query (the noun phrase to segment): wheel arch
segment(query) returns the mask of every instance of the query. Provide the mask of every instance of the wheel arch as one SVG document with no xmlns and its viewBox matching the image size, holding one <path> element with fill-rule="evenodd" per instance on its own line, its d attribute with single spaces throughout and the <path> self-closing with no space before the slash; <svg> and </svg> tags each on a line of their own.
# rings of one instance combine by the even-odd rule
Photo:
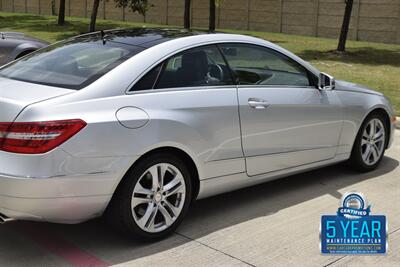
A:
<svg viewBox="0 0 400 267">
<path fill-rule="evenodd" d="M 31 49 L 22 50 L 24 51 L 19 51 L 19 52 L 15 57 L 15 59 L 18 59 L 31 53 L 37 50 L 33 48 L 29 48 Z"/>
<path fill-rule="evenodd" d="M 40 47 L 33 44 L 27 43 L 23 43 L 19 45 L 13 50 L 13 51 L 10 56 L 14 59 L 21 57 L 21 55 L 25 55 L 29 52 L 30 53 L 35 51 L 40 48 Z"/>
<path fill-rule="evenodd" d="M 183 160 L 188 167 L 191 175 L 191 180 L 193 191 L 192 198 L 193 200 L 197 198 L 200 188 L 200 181 L 198 168 L 195 162 L 189 154 L 183 150 L 179 148 L 171 146 L 163 146 L 165 147 L 160 147 L 152 149 L 141 155 L 131 166 L 125 173 L 123 177 L 119 182 L 114 191 L 114 195 L 117 192 L 119 187 L 125 179 L 126 175 L 131 169 L 135 167 L 137 163 L 143 160 L 151 155 L 159 153 L 167 153 L 172 154 L 178 156 L 182 160 Z"/>
</svg>

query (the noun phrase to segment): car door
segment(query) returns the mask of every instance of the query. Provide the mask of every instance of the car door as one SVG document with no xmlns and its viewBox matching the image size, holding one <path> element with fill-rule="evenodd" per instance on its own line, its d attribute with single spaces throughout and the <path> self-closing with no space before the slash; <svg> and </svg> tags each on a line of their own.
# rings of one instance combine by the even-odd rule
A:
<svg viewBox="0 0 400 267">
<path fill-rule="evenodd" d="M 186 148 L 197 157 L 202 172 L 200 177 L 203 179 L 232 174 L 245 172 L 245 162 L 242 150 L 238 109 L 237 90 L 229 70 L 217 46 L 213 45 L 207 45 L 194 48 L 175 54 L 156 66 L 136 82 L 130 91 L 130 105 L 141 109 L 147 113 L 150 119 L 147 125 L 147 140 L 153 140 L 165 144 L 173 144 Z"/>
<path fill-rule="evenodd" d="M 246 161 L 247 174 L 251 176 L 286 169 L 319 161 L 330 159 L 335 156 L 342 125 L 342 108 L 335 91 L 319 90 L 316 85 L 318 80 L 314 74 L 289 57 L 269 48 L 255 45 L 234 43 L 220 45 L 221 49 L 238 82 L 238 95 L 243 149 Z"/>
</svg>

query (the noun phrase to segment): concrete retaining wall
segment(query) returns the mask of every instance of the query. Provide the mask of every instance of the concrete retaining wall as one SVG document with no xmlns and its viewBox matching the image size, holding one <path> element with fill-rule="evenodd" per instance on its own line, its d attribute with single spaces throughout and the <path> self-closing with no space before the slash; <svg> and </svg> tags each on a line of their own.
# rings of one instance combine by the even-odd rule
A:
<svg viewBox="0 0 400 267">
<path fill-rule="evenodd" d="M 221 5 L 217 7 L 217 27 L 224 28 L 289 33 L 303 35 L 337 38 L 339 34 L 344 12 L 345 0 L 222 0 Z M 350 39 L 391 43 L 400 43 L 400 0 L 355 0 L 349 35 Z M 113 0 L 101 2 L 98 14 L 99 18 L 172 25 L 183 25 L 183 17 L 184 0 L 153 0 L 149 1 L 155 6 L 150 9 L 145 17 L 132 13 L 129 9 L 116 8 Z M 0 0 L 0 11 L 42 14 L 50 15 L 52 11 L 51 0 Z M 207 27 L 209 11 L 209 0 L 192 0 L 192 26 L 197 27 Z M 89 17 L 93 0 L 66 0 L 66 16 Z M 58 0 L 56 0 L 56 13 L 58 8 Z"/>
</svg>

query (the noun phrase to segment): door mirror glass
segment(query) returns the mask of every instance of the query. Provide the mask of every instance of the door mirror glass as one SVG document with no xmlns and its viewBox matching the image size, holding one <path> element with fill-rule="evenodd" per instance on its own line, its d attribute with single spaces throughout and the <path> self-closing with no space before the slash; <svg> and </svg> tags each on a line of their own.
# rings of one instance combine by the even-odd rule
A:
<svg viewBox="0 0 400 267">
<path fill-rule="evenodd" d="M 335 87 L 335 81 L 334 77 L 331 76 L 325 73 L 321 72 L 319 76 L 319 80 L 318 85 L 319 89 L 324 90 L 333 90 Z"/>
</svg>

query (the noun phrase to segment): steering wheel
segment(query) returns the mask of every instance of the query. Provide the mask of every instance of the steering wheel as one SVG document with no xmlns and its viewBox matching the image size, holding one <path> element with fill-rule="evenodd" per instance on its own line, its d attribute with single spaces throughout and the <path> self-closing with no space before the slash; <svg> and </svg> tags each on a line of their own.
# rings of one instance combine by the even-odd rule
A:
<svg viewBox="0 0 400 267">
<path fill-rule="evenodd" d="M 223 81 L 224 79 L 224 72 L 221 66 L 217 64 L 213 64 L 208 66 L 208 71 L 211 77 L 216 78 L 220 81 Z"/>
</svg>

